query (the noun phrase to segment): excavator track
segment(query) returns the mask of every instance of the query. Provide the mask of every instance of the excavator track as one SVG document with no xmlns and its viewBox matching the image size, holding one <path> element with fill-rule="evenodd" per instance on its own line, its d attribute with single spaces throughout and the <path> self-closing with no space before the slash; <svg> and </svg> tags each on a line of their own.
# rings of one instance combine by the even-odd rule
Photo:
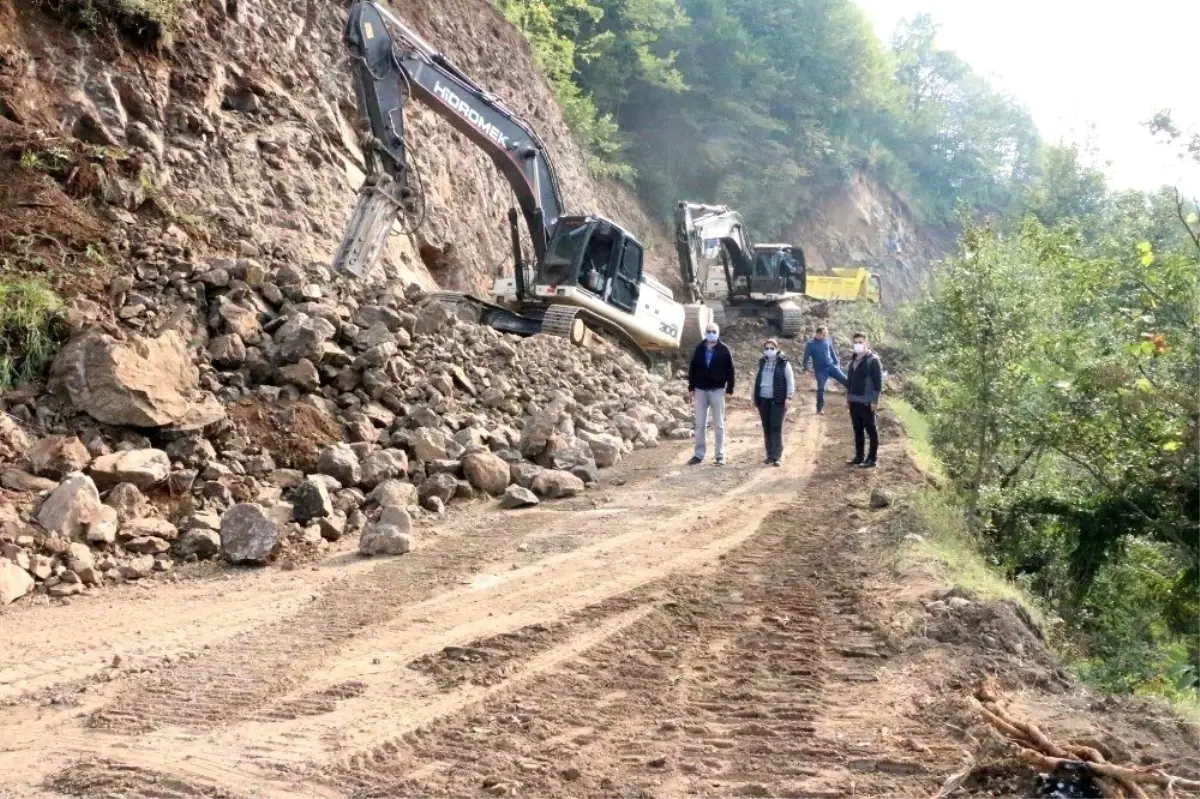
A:
<svg viewBox="0 0 1200 799">
<path fill-rule="evenodd" d="M 583 308 L 563 305 L 551 305 L 546 311 L 542 319 L 542 333 L 568 339 L 574 346 L 585 346 L 588 330 L 612 340 L 640 361 L 648 369 L 653 368 L 653 362 L 649 354 L 625 331 Z"/>
<path fill-rule="evenodd" d="M 458 317 L 465 320 L 478 323 L 480 321 L 481 305 L 470 296 L 460 292 L 441 291 L 431 293 L 430 298 L 434 301 L 445 306 Z"/>
<path fill-rule="evenodd" d="M 782 337 L 793 338 L 800 334 L 803 328 L 803 311 L 799 306 L 789 301 L 785 301 L 778 304 L 780 333 Z"/>
</svg>

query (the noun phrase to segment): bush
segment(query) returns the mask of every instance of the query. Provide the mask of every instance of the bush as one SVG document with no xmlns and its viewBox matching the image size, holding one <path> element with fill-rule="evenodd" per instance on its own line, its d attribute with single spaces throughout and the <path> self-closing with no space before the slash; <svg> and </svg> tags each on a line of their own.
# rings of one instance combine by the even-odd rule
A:
<svg viewBox="0 0 1200 799">
<path fill-rule="evenodd" d="M 17 384 L 36 381 L 44 373 L 62 340 L 64 332 L 63 301 L 46 285 L 37 281 L 0 281 L 0 389 L 9 388 Z"/>
</svg>

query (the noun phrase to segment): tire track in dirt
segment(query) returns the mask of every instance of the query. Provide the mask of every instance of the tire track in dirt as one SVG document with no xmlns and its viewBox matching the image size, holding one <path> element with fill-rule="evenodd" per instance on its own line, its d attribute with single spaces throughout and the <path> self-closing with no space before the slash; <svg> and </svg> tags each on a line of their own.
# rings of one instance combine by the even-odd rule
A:
<svg viewBox="0 0 1200 799">
<path fill-rule="evenodd" d="M 485 701 L 353 756 L 325 771 L 331 790 L 363 797 L 395 795 L 698 796 L 820 796 L 925 794 L 930 786 L 919 763 L 884 757 L 855 738 L 854 724 L 870 725 L 865 710 L 846 708 L 847 687 L 869 681 L 888 653 L 867 612 L 862 583 L 867 573 L 856 555 L 858 531 L 847 529 L 847 509 L 838 499 L 870 478 L 848 474 L 828 446 L 813 478 L 786 506 L 765 515 L 756 533 L 725 555 L 719 568 L 699 576 L 670 575 L 641 589 L 651 610 L 640 620 L 534 679 L 507 685 Z M 843 716 L 850 734 L 827 734 L 824 716 Z M 488 667 L 450 668 L 488 681 Z M 502 643 L 484 638 L 472 646 L 484 650 Z"/>
<path fill-rule="evenodd" d="M 187 784 L 233 792 L 254 784 L 275 795 L 308 793 L 305 773 L 345 748 L 385 746 L 398 729 L 414 728 L 482 699 L 496 687 L 469 685 L 445 695 L 430 680 L 406 667 L 410 662 L 482 636 L 549 622 L 662 578 L 673 570 L 696 571 L 755 532 L 744 524 L 746 499 L 766 494 L 783 497 L 799 475 L 816 440 L 817 420 L 810 418 L 791 436 L 788 468 L 773 471 L 757 465 L 758 437 L 750 414 L 731 412 L 730 467 L 679 468 L 686 454 L 678 445 L 652 454 L 657 463 L 626 482 L 617 470 L 602 495 L 525 512 L 481 515 L 469 529 L 429 538 L 410 556 L 357 567 L 354 579 L 328 581 L 298 612 L 281 613 L 160 672 L 99 689 L 83 700 L 84 726 L 60 712 L 22 729 L 12 750 L 0 753 L 0 771 L 25 766 L 29 776 L 57 768 L 65 786 L 77 767 L 62 765 L 90 755 L 89 780 L 126 785 L 140 773 L 172 776 Z M 639 621 L 653 606 L 637 605 L 611 619 L 601 615 L 550 648 L 532 665 L 499 676 L 499 687 L 527 679 L 595 641 L 596 624 L 606 637 Z M 31 749 L 52 739 L 50 761 Z M 762 519 L 774 505 L 759 503 L 750 513 Z M 514 556 L 516 542 L 531 541 L 523 557 Z M 564 514 L 564 506 L 583 509 Z"/>
<path fill-rule="evenodd" d="M 129 686 L 123 694 L 90 717 L 89 723 L 115 732 L 134 733 L 170 726 L 205 729 L 237 720 L 302 685 L 305 676 L 317 668 L 330 649 L 373 626 L 382 624 L 434 594 L 448 574 L 474 574 L 488 565 L 499 541 L 526 535 L 530 524 L 544 524 L 546 514 L 523 514 L 507 522 L 502 518 L 478 535 L 459 537 L 454 547 L 432 547 L 403 558 L 387 560 L 355 580 L 339 582 L 314 597 L 312 604 L 268 627 L 250 630 L 216 649 L 177 668 Z M 741 469 L 728 469 L 706 475 L 696 470 L 661 478 L 651 496 L 658 501 L 650 506 L 634 501 L 622 507 L 554 519 L 540 535 L 567 535 L 579 543 L 598 538 L 598 549 L 625 553 L 668 533 L 702 532 L 690 529 L 706 515 L 689 509 L 694 491 L 707 481 L 734 485 L 709 486 L 719 499 L 698 505 L 713 514 L 736 500 L 748 482 Z M 561 558 L 579 561 L 577 546 Z M 528 587 L 530 594 L 546 594 L 544 585 Z M 632 525 L 640 527 L 634 533 L 620 533 Z M 709 525 L 705 543 L 717 525 Z M 427 608 L 431 618 L 440 607 Z"/>
</svg>

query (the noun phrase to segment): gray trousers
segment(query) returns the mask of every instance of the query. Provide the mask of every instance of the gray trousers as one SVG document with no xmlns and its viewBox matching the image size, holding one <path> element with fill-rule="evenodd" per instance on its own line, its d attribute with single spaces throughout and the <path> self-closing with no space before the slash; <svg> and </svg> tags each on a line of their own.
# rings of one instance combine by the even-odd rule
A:
<svg viewBox="0 0 1200 799">
<path fill-rule="evenodd" d="M 708 390 L 697 389 L 694 393 L 695 423 L 695 457 L 702 459 L 706 457 L 706 444 L 708 415 L 711 409 L 713 421 L 715 444 L 715 458 L 724 458 L 725 420 L 725 392 L 723 388 Z"/>
</svg>

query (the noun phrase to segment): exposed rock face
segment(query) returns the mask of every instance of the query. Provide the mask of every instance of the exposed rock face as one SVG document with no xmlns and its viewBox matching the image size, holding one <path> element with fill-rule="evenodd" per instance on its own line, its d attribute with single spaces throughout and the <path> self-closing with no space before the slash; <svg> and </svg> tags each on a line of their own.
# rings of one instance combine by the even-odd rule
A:
<svg viewBox="0 0 1200 799">
<path fill-rule="evenodd" d="M 97 420 L 108 424 L 141 427 L 157 427 L 183 420 L 193 402 L 193 393 L 198 387 L 198 373 L 184 340 L 177 332 L 169 331 L 156 338 L 131 335 L 128 341 L 121 342 L 102 332 L 92 331 L 69 342 L 55 359 L 51 372 L 52 385 L 66 395 L 74 406 Z"/>
<path fill-rule="evenodd" d="M 29 437 L 15 419 L 0 411 L 0 462 L 15 461 L 27 452 L 31 443 Z"/>
</svg>

